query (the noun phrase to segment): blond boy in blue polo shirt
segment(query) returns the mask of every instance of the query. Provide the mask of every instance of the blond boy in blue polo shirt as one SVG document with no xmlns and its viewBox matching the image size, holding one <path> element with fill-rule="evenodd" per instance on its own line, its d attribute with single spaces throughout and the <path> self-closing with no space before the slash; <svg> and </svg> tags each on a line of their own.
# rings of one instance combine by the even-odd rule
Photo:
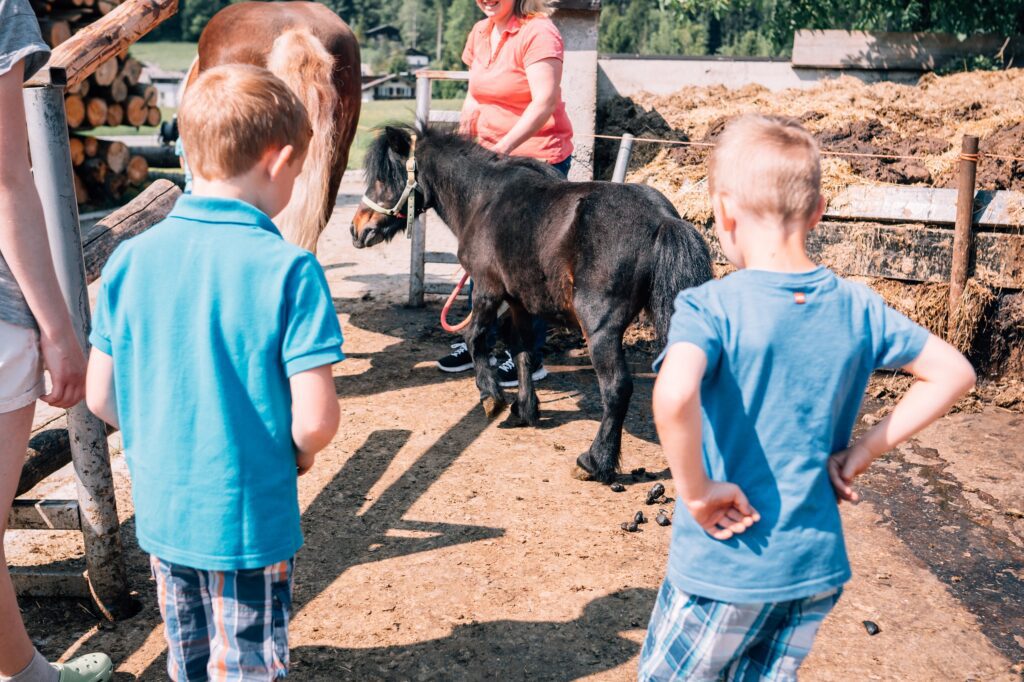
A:
<svg viewBox="0 0 1024 682">
<path fill-rule="evenodd" d="M 287 205 L 311 135 L 307 113 L 287 86 L 268 71 L 250 66 L 225 66 L 208 70 L 187 90 L 179 115 L 182 138 L 194 175 L 194 194 L 182 196 L 166 220 L 120 246 L 104 268 L 94 321 L 87 384 L 88 407 L 109 423 L 120 426 L 133 487 L 138 542 L 150 555 L 168 643 L 168 673 L 172 679 L 270 679 L 287 675 L 292 559 L 302 543 L 296 481 L 335 434 L 340 416 L 330 365 L 342 359 L 342 336 L 324 274 L 313 255 L 284 241 L 270 219 Z"/>
<path fill-rule="evenodd" d="M 975 382 L 972 367 L 955 349 L 890 308 L 869 288 L 843 280 L 808 258 L 804 240 L 822 216 L 819 151 L 813 138 L 794 121 L 747 115 L 729 124 L 719 139 L 709 164 L 709 182 L 717 235 L 723 252 L 739 271 L 678 295 L 666 348 L 655 364 L 654 419 L 682 507 L 675 518 L 667 575 L 654 608 L 639 665 L 639 680 L 793 680 L 825 616 L 835 605 L 850 574 L 837 502 L 857 499 L 851 483 L 876 458 L 940 417 Z M 918 379 L 888 416 L 851 444 L 851 432 L 872 370 L 900 366 Z"/>
</svg>

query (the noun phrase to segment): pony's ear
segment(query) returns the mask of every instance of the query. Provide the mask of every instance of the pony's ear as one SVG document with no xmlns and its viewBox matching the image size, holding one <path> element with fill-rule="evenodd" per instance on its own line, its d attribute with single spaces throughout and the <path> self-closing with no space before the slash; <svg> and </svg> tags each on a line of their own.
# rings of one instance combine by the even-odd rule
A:
<svg viewBox="0 0 1024 682">
<path fill-rule="evenodd" d="M 410 137 L 408 132 L 403 129 L 392 126 L 385 126 L 384 131 L 388 144 L 389 148 L 401 156 L 408 156 L 410 152 Z"/>
</svg>

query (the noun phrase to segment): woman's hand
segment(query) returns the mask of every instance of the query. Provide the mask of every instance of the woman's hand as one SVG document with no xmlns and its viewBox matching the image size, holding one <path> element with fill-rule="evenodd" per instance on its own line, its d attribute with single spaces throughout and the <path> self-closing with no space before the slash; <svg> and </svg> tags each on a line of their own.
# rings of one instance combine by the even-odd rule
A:
<svg viewBox="0 0 1024 682">
<path fill-rule="evenodd" d="M 44 366 L 48 370 L 52 385 L 50 392 L 40 398 L 54 407 L 67 408 L 79 403 L 85 397 L 85 387 L 86 369 L 85 358 L 77 339 L 69 328 L 65 333 L 52 337 L 45 333 L 40 334 L 40 345 Z"/>
</svg>

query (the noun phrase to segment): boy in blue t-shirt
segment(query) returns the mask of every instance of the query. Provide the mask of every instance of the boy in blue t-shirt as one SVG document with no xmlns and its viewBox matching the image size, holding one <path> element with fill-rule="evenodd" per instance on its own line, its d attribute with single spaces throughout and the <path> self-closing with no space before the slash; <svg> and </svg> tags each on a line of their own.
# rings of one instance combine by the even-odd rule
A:
<svg viewBox="0 0 1024 682">
<path fill-rule="evenodd" d="M 306 111 L 286 85 L 264 68 L 235 65 L 209 69 L 187 89 L 179 115 L 181 133 L 194 175 L 193 195 L 182 195 L 167 219 L 119 247 L 104 268 L 95 316 L 87 383 L 89 409 L 109 423 L 120 426 L 132 481 L 138 544 L 149 553 L 168 644 L 167 672 L 172 679 L 272 679 L 286 675 L 293 558 L 302 543 L 296 481 L 336 433 L 340 414 L 330 365 L 343 359 L 341 330 L 323 272 L 312 254 L 284 241 L 271 219 L 287 205 L 312 133 Z"/>
<path fill-rule="evenodd" d="M 709 183 L 717 233 L 723 252 L 739 271 L 678 294 L 667 346 L 654 365 L 659 372 L 653 395 L 654 418 L 679 499 L 687 511 L 676 515 L 667 574 L 649 624 L 639 667 L 639 680 L 750 679 L 793 680 L 824 617 L 837 601 L 850 573 L 837 502 L 858 500 L 851 485 L 873 460 L 937 419 L 974 384 L 975 374 L 961 353 L 890 308 L 867 287 L 842 280 L 807 257 L 804 240 L 823 215 L 818 148 L 813 138 L 794 121 L 747 115 L 727 125 L 710 160 Z M 886 418 L 851 444 L 850 437 L 870 373 L 881 367 L 902 368 L 918 379 Z"/>
</svg>

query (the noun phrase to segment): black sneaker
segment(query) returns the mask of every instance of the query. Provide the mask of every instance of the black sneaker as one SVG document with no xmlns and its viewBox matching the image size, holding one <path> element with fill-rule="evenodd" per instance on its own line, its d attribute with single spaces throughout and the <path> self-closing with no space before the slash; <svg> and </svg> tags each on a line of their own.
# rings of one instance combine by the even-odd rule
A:
<svg viewBox="0 0 1024 682">
<path fill-rule="evenodd" d="M 471 369 L 473 365 L 471 354 L 468 350 L 467 344 L 463 342 L 459 342 L 451 344 L 452 352 L 448 355 L 440 359 L 436 362 L 437 368 L 444 372 L 453 373 L 462 372 Z"/>
<path fill-rule="evenodd" d="M 497 370 L 499 385 L 506 388 L 519 387 L 517 368 L 514 360 L 509 352 L 505 351 L 504 353 L 498 356 L 498 363 Z M 537 382 L 548 376 L 548 371 L 541 363 L 532 373 L 533 382 Z"/>
</svg>

